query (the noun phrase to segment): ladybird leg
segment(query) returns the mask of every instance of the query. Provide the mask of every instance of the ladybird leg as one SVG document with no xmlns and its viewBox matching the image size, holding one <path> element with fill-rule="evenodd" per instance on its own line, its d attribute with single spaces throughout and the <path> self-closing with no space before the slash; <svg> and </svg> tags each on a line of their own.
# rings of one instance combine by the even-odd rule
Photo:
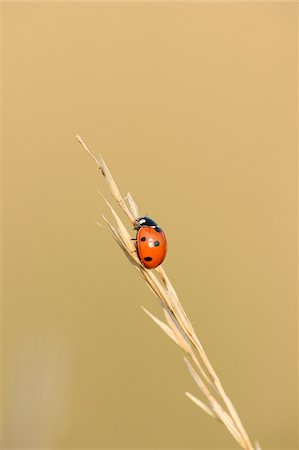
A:
<svg viewBox="0 0 299 450">
<path fill-rule="evenodd" d="M 132 238 L 129 240 L 137 241 L 137 238 Z"/>
</svg>

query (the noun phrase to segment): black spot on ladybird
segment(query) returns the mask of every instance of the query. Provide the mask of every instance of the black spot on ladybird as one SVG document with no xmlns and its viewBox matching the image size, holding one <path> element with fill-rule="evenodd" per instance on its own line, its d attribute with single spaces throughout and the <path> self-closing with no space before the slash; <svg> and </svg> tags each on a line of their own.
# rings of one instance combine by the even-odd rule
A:
<svg viewBox="0 0 299 450">
<path fill-rule="evenodd" d="M 156 248 L 157 247 L 160 245 L 160 242 L 156 240 L 156 242 L 155 240 L 153 244 Z"/>
<path fill-rule="evenodd" d="M 162 232 L 162 229 L 160 227 L 156 226 L 155 225 L 155 230 L 158 232 Z"/>
<path fill-rule="evenodd" d="M 141 240 L 142 241 L 146 241 L 146 237 L 142 237 Z"/>
<path fill-rule="evenodd" d="M 144 260 L 147 261 L 152 261 L 152 258 L 148 256 L 149 257 L 145 257 Z"/>
</svg>

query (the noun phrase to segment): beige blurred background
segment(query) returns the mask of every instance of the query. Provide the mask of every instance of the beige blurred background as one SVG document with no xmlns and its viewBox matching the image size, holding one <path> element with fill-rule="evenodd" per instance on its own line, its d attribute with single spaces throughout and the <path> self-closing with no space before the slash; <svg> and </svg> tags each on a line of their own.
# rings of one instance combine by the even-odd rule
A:
<svg viewBox="0 0 299 450">
<path fill-rule="evenodd" d="M 182 354 L 141 310 L 141 304 L 159 316 L 159 305 L 107 233 L 94 223 L 108 210 L 97 190 L 108 193 L 104 180 L 74 138 L 79 132 L 95 153 L 101 152 L 124 193 L 131 191 L 143 214 L 150 214 L 168 234 L 169 252 L 164 265 L 210 357 L 253 440 L 258 440 L 263 448 L 297 449 L 296 253 L 296 4 L 192 3 L 188 4 L 86 3 L 6 3 L 2 5 L 3 45 L 3 257 L 2 338 L 3 349 L 2 372 L 2 448 L 234 448 L 234 442 L 222 426 L 205 415 L 183 395 L 185 390 L 199 394 L 183 365 Z"/>
</svg>

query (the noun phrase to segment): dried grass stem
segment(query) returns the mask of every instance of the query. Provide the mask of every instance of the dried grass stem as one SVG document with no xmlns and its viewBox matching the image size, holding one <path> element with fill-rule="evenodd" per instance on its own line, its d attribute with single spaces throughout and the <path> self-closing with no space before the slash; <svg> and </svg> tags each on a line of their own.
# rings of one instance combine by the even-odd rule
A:
<svg viewBox="0 0 299 450">
<path fill-rule="evenodd" d="M 202 345 L 193 328 L 162 265 L 153 270 L 148 270 L 143 267 L 134 251 L 135 249 L 129 232 L 110 203 L 105 200 L 116 222 L 115 226 L 102 216 L 114 238 L 135 268 L 143 277 L 147 285 L 158 299 L 162 308 L 166 322 L 160 320 L 144 308 L 143 309 L 152 319 L 187 355 L 184 359 L 188 370 L 200 390 L 205 401 L 199 399 L 187 391 L 186 396 L 190 399 L 206 413 L 223 424 L 242 448 L 246 450 L 260 450 L 259 444 L 253 446 L 236 410 L 230 399 L 227 395 Z M 123 198 L 105 162 L 101 156 L 97 158 L 92 154 L 80 136 L 76 135 L 77 139 L 89 155 L 93 159 L 104 176 L 114 199 L 133 225 L 137 224 L 136 220 L 139 215 L 137 206 L 130 193 Z"/>
</svg>

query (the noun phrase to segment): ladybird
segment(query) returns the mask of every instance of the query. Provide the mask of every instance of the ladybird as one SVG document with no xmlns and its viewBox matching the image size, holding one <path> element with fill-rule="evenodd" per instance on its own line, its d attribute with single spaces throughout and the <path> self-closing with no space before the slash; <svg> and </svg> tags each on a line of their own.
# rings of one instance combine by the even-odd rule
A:
<svg viewBox="0 0 299 450">
<path fill-rule="evenodd" d="M 167 251 L 167 243 L 165 234 L 161 228 L 153 220 L 148 217 L 144 216 L 137 219 L 138 225 L 134 228 L 137 229 L 136 242 L 136 247 L 138 256 L 143 266 L 148 269 L 152 269 L 158 267 L 163 261 L 166 255 Z"/>
</svg>

